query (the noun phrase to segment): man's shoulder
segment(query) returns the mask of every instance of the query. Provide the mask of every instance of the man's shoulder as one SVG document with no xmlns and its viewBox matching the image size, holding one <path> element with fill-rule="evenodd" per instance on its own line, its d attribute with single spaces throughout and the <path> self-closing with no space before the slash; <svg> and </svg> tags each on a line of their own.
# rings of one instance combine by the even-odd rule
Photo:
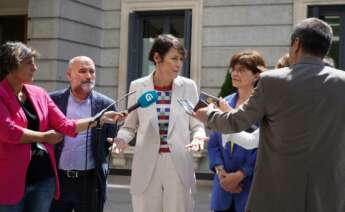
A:
<svg viewBox="0 0 345 212">
<path fill-rule="evenodd" d="M 61 89 L 50 92 L 49 93 L 50 96 L 53 97 L 57 97 L 62 95 L 65 94 L 68 89 L 66 87 L 65 89 Z"/>
<path fill-rule="evenodd" d="M 104 99 L 102 100 L 112 101 L 112 99 L 108 96 L 98 91 L 96 91 L 94 90 L 92 94 L 93 94 L 95 98 Z"/>
<path fill-rule="evenodd" d="M 274 69 L 266 71 L 261 74 L 260 75 L 261 78 L 279 78 L 287 76 L 291 71 L 292 70 L 288 67 L 284 67 L 286 68 Z"/>
<path fill-rule="evenodd" d="M 97 100 L 101 100 L 107 103 L 112 103 L 113 101 L 110 97 L 106 96 L 106 95 L 94 90 L 92 94 L 95 99 Z"/>
</svg>

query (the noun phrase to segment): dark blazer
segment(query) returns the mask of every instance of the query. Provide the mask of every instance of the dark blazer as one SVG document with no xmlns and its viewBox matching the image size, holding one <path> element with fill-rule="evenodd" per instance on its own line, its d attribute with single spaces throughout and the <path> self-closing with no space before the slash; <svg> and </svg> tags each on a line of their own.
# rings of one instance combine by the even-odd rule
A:
<svg viewBox="0 0 345 212">
<path fill-rule="evenodd" d="M 215 171 L 214 168 L 219 165 L 223 165 L 224 169 L 228 172 L 234 172 L 238 170 L 242 170 L 246 176 L 242 182 L 242 192 L 237 194 L 233 194 L 224 190 L 220 185 L 219 179 L 216 173 L 214 176 L 212 189 L 211 202 L 211 210 L 220 211 L 224 211 L 231 207 L 231 204 L 234 203 L 237 212 L 244 212 L 246 203 L 248 198 L 250 188 L 253 176 L 253 172 L 255 164 L 256 156 L 256 149 L 251 150 L 247 150 L 235 144 L 232 153 L 230 147 L 230 143 L 226 144 L 225 148 L 223 147 L 222 140 L 222 134 L 218 132 L 213 132 L 210 136 L 210 141 L 209 139 L 208 146 L 209 166 L 212 171 Z M 236 93 L 225 98 L 231 107 L 235 107 L 238 97 Z M 254 124 L 247 132 L 251 132 L 258 127 Z"/>
<path fill-rule="evenodd" d="M 224 133 L 229 133 L 241 131 L 260 119 L 260 139 L 253 182 L 247 205 L 247 212 L 345 212 L 345 206 L 345 72 L 325 66 L 321 58 L 311 57 L 305 57 L 289 68 L 286 68 L 264 72 L 256 88 L 246 104 L 231 113 L 223 113 L 212 110 L 208 111 L 209 117 L 208 126 L 214 130 L 218 130 Z"/>
<path fill-rule="evenodd" d="M 106 187 L 106 176 L 108 171 L 107 168 L 107 157 L 109 153 L 108 149 L 110 146 L 106 139 L 109 137 L 115 137 L 117 130 L 115 125 L 106 124 L 103 125 L 99 143 L 95 142 L 96 140 L 96 129 L 92 127 L 91 132 L 92 150 L 95 161 L 97 172 L 97 181 L 99 185 L 100 193 L 99 200 L 102 200 L 98 203 L 104 203 L 105 199 Z M 94 116 L 103 109 L 110 105 L 113 101 L 108 97 L 102 94 L 92 90 L 91 97 L 91 115 Z M 70 88 L 66 89 L 60 90 L 50 93 L 51 98 L 64 114 L 66 114 L 68 100 L 70 93 Z M 56 145 L 55 146 L 55 150 L 56 160 L 58 164 L 63 147 L 64 143 L 63 141 Z M 115 105 L 108 110 L 116 110 Z"/>
</svg>

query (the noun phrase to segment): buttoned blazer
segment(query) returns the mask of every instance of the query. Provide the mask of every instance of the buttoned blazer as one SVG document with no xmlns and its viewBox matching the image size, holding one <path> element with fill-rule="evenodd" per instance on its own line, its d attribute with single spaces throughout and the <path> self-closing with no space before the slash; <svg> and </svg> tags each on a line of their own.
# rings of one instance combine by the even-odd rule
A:
<svg viewBox="0 0 345 212">
<path fill-rule="evenodd" d="M 194 168 L 191 153 L 186 150 L 185 145 L 191 142 L 192 138 L 205 135 L 203 124 L 186 113 L 176 100 L 179 98 L 189 99 L 194 105 L 198 99 L 197 87 L 195 81 L 179 76 L 173 81 L 170 111 L 168 133 L 168 144 L 170 149 L 173 162 L 179 177 L 186 188 L 195 191 L 195 181 Z M 160 141 L 156 103 L 146 108 L 139 108 L 129 114 L 124 124 L 120 129 L 118 133 L 118 137 L 123 139 L 127 142 L 131 141 L 136 136 L 136 142 L 132 164 L 131 189 L 131 194 L 139 194 L 143 192 L 148 185 L 152 176 L 158 158 L 159 152 Z M 129 106 L 134 105 L 142 93 L 150 90 L 154 90 L 153 78 L 153 74 L 132 82 L 130 86 L 130 91 L 137 91 L 134 95 L 130 96 L 128 102 Z"/>
<path fill-rule="evenodd" d="M 225 133 L 237 132 L 245 129 L 257 120 L 261 120 L 260 127 L 260 140 L 257 155 L 257 160 L 252 187 L 246 212 L 323 212 L 327 211 L 338 212 L 345 212 L 345 100 L 344 96 L 345 86 L 345 72 L 325 66 L 320 58 L 304 57 L 296 64 L 288 68 L 269 71 L 263 73 L 257 87 L 247 103 L 234 112 L 228 113 L 222 113 L 210 110 L 208 125 L 213 129 L 219 130 Z"/>
</svg>

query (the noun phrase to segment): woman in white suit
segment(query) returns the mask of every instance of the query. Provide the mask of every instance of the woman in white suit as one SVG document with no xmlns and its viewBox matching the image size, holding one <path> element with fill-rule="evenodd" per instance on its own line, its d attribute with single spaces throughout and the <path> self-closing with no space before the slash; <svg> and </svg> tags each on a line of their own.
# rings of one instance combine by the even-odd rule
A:
<svg viewBox="0 0 345 212">
<path fill-rule="evenodd" d="M 169 35 L 160 35 L 155 40 L 149 54 L 149 59 L 155 64 L 155 69 L 152 74 L 134 81 L 130 84 L 130 91 L 136 91 L 136 93 L 129 98 L 128 105 L 133 105 L 144 91 L 156 90 L 159 96 L 157 103 L 152 106 L 145 108 L 141 108 L 130 113 L 119 131 L 117 136 L 114 140 L 113 146 L 116 152 L 122 151 L 132 139 L 136 136 L 136 143 L 132 165 L 131 187 L 132 203 L 134 212 L 192 212 L 194 205 L 192 195 L 195 188 L 195 178 L 192 157 L 186 146 L 192 144 L 192 149 L 197 150 L 202 146 L 205 135 L 203 124 L 194 118 L 188 115 L 178 103 L 177 98 L 189 99 L 194 105 L 198 100 L 198 96 L 196 84 L 193 80 L 182 77 L 178 75 L 181 70 L 185 54 L 185 49 L 176 37 Z"/>
</svg>

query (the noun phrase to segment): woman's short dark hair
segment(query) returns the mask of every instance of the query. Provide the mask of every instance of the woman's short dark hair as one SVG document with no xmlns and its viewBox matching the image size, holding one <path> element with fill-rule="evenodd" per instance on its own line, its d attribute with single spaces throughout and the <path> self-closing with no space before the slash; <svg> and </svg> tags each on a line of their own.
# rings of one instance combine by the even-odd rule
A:
<svg viewBox="0 0 345 212">
<path fill-rule="evenodd" d="M 26 45 L 21 42 L 6 42 L 5 44 L 1 45 L 0 50 L 0 81 L 4 79 L 10 71 L 17 69 L 22 61 L 27 58 L 33 57 L 37 57 L 38 56 L 38 52 L 32 48 Z"/>
<path fill-rule="evenodd" d="M 174 36 L 170 34 L 163 34 L 161 35 L 160 35 L 155 39 L 150 51 L 148 59 L 154 63 L 155 65 L 154 57 L 154 53 L 155 55 L 156 51 L 163 60 L 164 57 L 171 48 L 175 48 L 181 55 L 184 59 L 186 55 L 186 51 L 185 49 L 179 40 Z"/>
<path fill-rule="evenodd" d="M 319 19 L 315 18 L 308 18 L 298 23 L 295 28 L 291 36 L 291 46 L 292 46 L 297 37 L 300 40 L 303 52 L 316 56 L 323 58 L 325 56 L 326 56 L 330 48 L 332 41 L 333 34 L 332 29 L 329 24 Z"/>
<path fill-rule="evenodd" d="M 234 69 L 235 65 L 239 64 L 249 69 L 253 74 L 260 73 L 266 70 L 266 63 L 264 59 L 261 54 L 257 51 L 253 50 L 244 50 L 246 51 L 236 53 L 231 57 L 230 64 L 231 69 Z"/>
</svg>

